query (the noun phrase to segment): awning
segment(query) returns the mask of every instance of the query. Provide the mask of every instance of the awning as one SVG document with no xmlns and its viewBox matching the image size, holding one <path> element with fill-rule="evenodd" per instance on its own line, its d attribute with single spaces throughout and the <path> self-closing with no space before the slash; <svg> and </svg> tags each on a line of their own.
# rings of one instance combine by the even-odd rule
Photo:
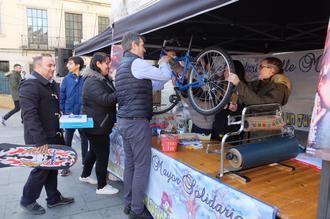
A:
<svg viewBox="0 0 330 219">
<path fill-rule="evenodd" d="M 196 16 L 213 10 L 229 4 L 238 0 L 172 0 L 160 0 L 159 2 L 134 14 L 117 21 L 113 25 L 114 32 L 113 35 L 113 42 L 115 43 L 119 42 L 124 34 L 129 31 L 134 31 L 139 33 L 143 35 L 172 25 Z"/>
<path fill-rule="evenodd" d="M 193 48 L 200 50 L 209 47 L 221 47 L 233 54 L 250 53 L 262 53 L 322 49 L 324 45 L 329 18 L 330 1 L 326 0 L 319 1 L 283 0 L 241 0 L 237 1 L 223 0 L 161 0 L 153 5 L 113 23 L 113 38 L 110 42 L 110 34 L 103 40 L 98 38 L 102 36 L 96 36 L 94 40 L 84 42 L 75 49 L 77 55 L 87 54 L 96 51 L 110 51 L 111 44 L 119 42 L 126 31 L 135 31 L 143 34 L 146 38 L 146 57 L 157 58 L 163 40 L 174 39 L 176 50 L 183 51 L 188 46 L 189 38 L 193 35 Z M 87 50 L 78 50 L 87 42 L 91 42 Z"/>
<path fill-rule="evenodd" d="M 106 30 L 99 34 L 80 44 L 74 48 L 74 53 L 79 56 L 82 55 L 89 55 L 97 51 L 100 51 L 105 52 L 109 54 L 110 52 L 110 47 L 109 47 L 112 41 L 111 39 L 112 37 L 112 28 L 110 27 L 109 26 Z"/>
<path fill-rule="evenodd" d="M 106 31 L 80 44 L 74 49 L 75 55 L 84 55 L 89 54 L 95 51 L 101 51 L 105 49 L 114 43 L 121 41 L 123 34 L 129 31 L 133 31 L 144 34 L 166 27 L 209 11 L 213 10 L 231 3 L 238 0 L 162 0 L 160 1 L 140 11 L 115 22 L 112 25 L 113 29 L 112 31 L 110 26 Z M 111 39 L 113 35 L 113 39 Z"/>
</svg>

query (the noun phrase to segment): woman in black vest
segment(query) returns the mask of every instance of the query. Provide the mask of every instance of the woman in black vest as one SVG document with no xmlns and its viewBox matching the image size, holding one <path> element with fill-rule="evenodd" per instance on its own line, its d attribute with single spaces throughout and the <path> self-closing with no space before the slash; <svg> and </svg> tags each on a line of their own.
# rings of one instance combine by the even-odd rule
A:
<svg viewBox="0 0 330 219">
<path fill-rule="evenodd" d="M 95 53 L 91 59 L 90 68 L 86 69 L 84 75 L 85 81 L 83 86 L 82 99 L 82 105 L 81 114 L 85 114 L 89 117 L 92 117 L 94 121 L 94 128 L 84 130 L 88 139 L 90 142 L 90 149 L 86 156 L 86 158 L 82 174 L 81 173 L 80 181 L 86 182 L 92 184 L 98 184 L 96 194 L 117 194 L 119 190 L 107 184 L 106 180 L 108 160 L 109 158 L 109 135 L 116 120 L 116 100 L 115 89 L 111 79 L 108 75 L 109 71 L 109 66 L 111 61 L 109 56 L 104 53 Z M 93 166 L 96 161 L 96 171 L 97 181 L 90 177 Z"/>
</svg>

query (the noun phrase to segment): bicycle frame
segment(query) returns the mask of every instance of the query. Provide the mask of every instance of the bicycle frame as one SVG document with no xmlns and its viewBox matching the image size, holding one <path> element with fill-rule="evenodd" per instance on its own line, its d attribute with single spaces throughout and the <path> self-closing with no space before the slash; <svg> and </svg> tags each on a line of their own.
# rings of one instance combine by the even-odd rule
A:
<svg viewBox="0 0 330 219">
<path fill-rule="evenodd" d="M 183 61 L 184 63 L 183 69 L 180 76 L 179 76 L 174 72 L 172 70 L 172 74 L 176 79 L 176 87 L 178 87 L 180 91 L 182 91 L 186 90 L 190 87 L 194 88 L 198 88 L 204 86 L 205 84 L 204 80 L 206 79 L 207 74 L 203 66 L 199 65 L 198 68 L 202 71 L 202 75 L 198 72 L 194 65 L 194 61 L 193 63 L 192 58 L 190 55 L 191 47 L 193 36 L 191 36 L 188 48 L 184 55 L 180 57 L 176 57 L 175 60 L 179 62 Z M 198 80 L 191 83 L 186 83 L 185 81 L 185 77 L 189 68 L 194 72 L 195 76 L 197 76 Z M 164 49 L 167 41 L 165 39 L 161 52 L 161 56 L 165 55 L 167 53 Z"/>
<path fill-rule="evenodd" d="M 180 76 L 178 77 L 179 76 L 175 73 L 172 74 L 176 77 L 176 85 L 181 91 L 183 90 L 187 90 L 189 87 L 196 88 L 203 86 L 205 84 L 204 81 L 204 77 L 202 77 L 195 67 L 191 57 L 189 56 L 189 52 L 186 52 L 184 56 L 176 58 L 175 60 L 181 62 L 179 61 L 183 61 L 184 63 L 183 69 Z M 197 76 L 198 80 L 191 83 L 189 83 L 185 82 L 185 77 L 190 66 L 191 69 L 194 73 Z M 204 69 L 200 64 L 198 67 L 201 71 L 202 71 L 203 75 L 207 75 Z"/>
<path fill-rule="evenodd" d="M 221 110 L 228 100 L 232 86 L 228 81 L 224 80 L 225 75 L 224 74 L 225 67 L 228 66 L 230 70 L 235 68 L 230 57 L 223 49 L 215 47 L 213 48 L 208 48 L 204 50 L 195 58 L 191 57 L 190 55 L 192 40 L 191 36 L 188 48 L 183 56 L 177 57 L 174 58 L 175 62 L 169 61 L 172 66 L 172 74 L 175 79 L 174 89 L 175 93 L 169 96 L 167 100 L 165 100 L 164 109 L 154 110 L 154 113 L 162 113 L 172 109 L 177 102 L 176 98 L 180 95 L 176 92 L 188 90 L 187 95 L 192 106 L 196 111 L 204 115 L 212 115 Z M 173 38 L 169 41 L 164 40 L 160 55 L 170 55 L 165 49 L 166 43 L 174 40 Z M 183 66 L 180 66 L 179 62 L 183 62 Z"/>
</svg>

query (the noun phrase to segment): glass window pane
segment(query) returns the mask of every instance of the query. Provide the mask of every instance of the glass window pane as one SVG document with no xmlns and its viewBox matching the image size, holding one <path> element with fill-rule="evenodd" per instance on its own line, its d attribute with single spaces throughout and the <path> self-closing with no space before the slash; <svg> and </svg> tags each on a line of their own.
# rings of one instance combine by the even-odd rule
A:
<svg viewBox="0 0 330 219">
<path fill-rule="evenodd" d="M 65 13 L 65 28 L 66 44 L 68 48 L 74 47 L 73 46 L 74 42 L 80 42 L 80 41 L 82 37 L 82 22 L 81 24 L 82 19 L 82 15 L 79 14 Z"/>
<path fill-rule="evenodd" d="M 29 17 L 33 16 L 32 15 L 31 9 L 27 9 L 27 16 Z"/>
<path fill-rule="evenodd" d="M 27 9 L 28 35 L 29 46 L 32 42 L 34 47 L 35 48 L 45 48 L 45 45 L 49 44 L 48 43 L 48 27 L 47 10 L 35 9 Z M 44 46 L 40 47 L 40 45 Z"/>
</svg>

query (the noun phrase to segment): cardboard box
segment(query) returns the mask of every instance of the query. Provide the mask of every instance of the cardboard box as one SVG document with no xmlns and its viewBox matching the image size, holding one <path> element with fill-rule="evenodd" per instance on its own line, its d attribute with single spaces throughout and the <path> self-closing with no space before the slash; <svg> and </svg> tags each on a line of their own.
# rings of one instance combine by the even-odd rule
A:
<svg viewBox="0 0 330 219">
<path fill-rule="evenodd" d="M 160 105 L 161 103 L 161 91 L 154 91 L 153 94 L 153 104 L 157 104 Z"/>
<path fill-rule="evenodd" d="M 73 122 L 65 121 L 67 122 L 60 121 L 60 128 L 76 129 L 79 128 L 93 128 L 93 119 L 88 117 L 86 122 Z"/>
</svg>

